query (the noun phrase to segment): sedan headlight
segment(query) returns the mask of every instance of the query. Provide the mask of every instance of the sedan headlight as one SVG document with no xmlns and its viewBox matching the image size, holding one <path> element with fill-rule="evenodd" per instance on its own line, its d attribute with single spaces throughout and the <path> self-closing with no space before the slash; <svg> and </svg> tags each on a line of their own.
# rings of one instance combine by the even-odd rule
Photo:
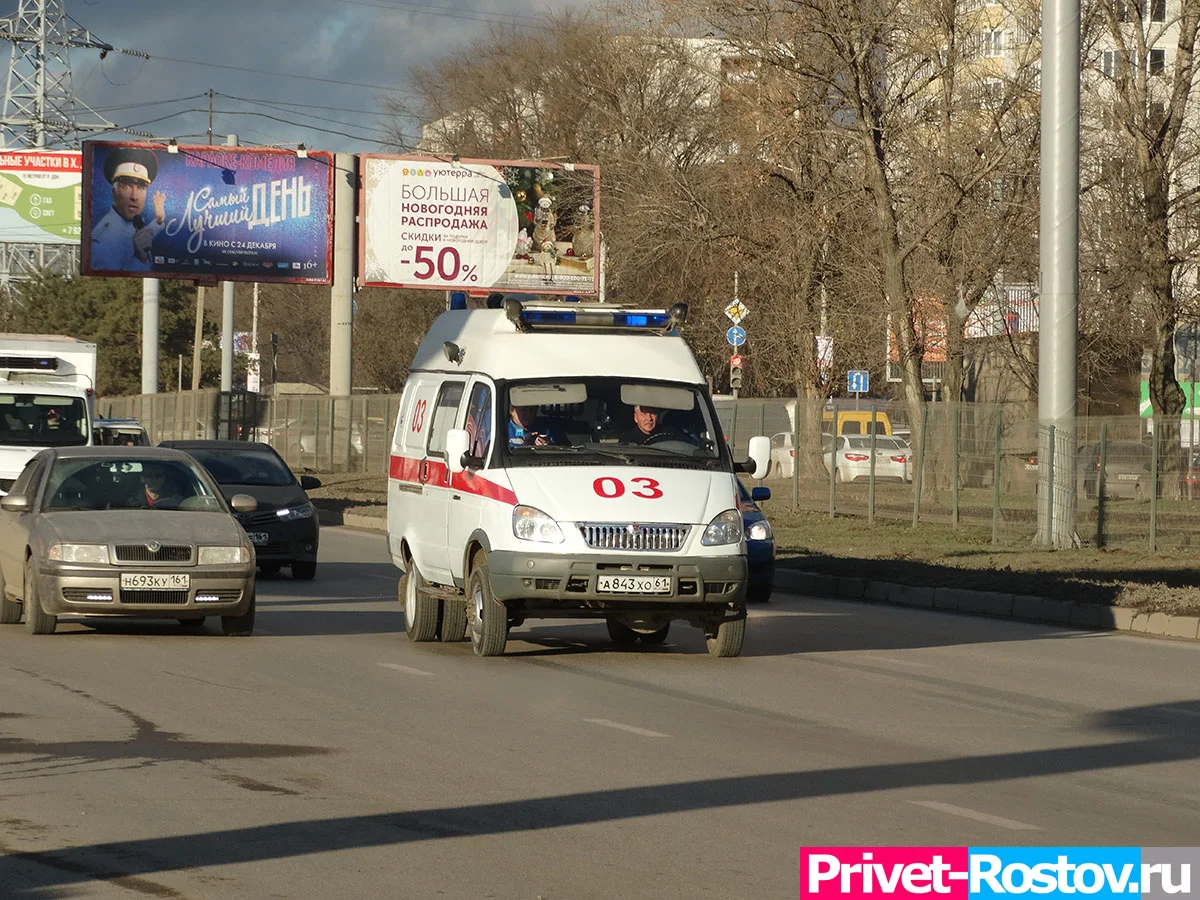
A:
<svg viewBox="0 0 1200 900">
<path fill-rule="evenodd" d="M 514 508 L 513 515 L 513 532 L 517 539 L 547 543 L 559 543 L 563 541 L 563 534 L 557 522 L 542 511 L 530 506 L 519 505 Z"/>
<path fill-rule="evenodd" d="M 93 564 L 106 565 L 111 564 L 107 545 L 85 544 L 55 544 L 49 548 L 48 557 L 51 560 L 68 563 Z"/>
<path fill-rule="evenodd" d="M 220 565 L 246 563 L 250 562 L 249 551 L 243 546 L 203 546 L 199 548 L 198 564 L 203 566 L 212 565 Z"/>
<path fill-rule="evenodd" d="M 701 544 L 707 546 L 721 545 L 738 543 L 742 539 L 743 531 L 743 521 L 740 513 L 735 509 L 729 509 L 718 514 L 707 526 L 701 540 Z"/>
<path fill-rule="evenodd" d="M 276 510 L 276 516 L 282 520 L 298 520 L 311 518 L 314 513 L 314 508 L 310 503 L 306 503 L 299 506 L 291 507 L 284 507 Z"/>
<path fill-rule="evenodd" d="M 773 533 L 769 523 L 765 520 L 758 520 L 749 526 L 746 532 L 747 539 L 755 541 L 764 541 L 773 539 Z"/>
</svg>

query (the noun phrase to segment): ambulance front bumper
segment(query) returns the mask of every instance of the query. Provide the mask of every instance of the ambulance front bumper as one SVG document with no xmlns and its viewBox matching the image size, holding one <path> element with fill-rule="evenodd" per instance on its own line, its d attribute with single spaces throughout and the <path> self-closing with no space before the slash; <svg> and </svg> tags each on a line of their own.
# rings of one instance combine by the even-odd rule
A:
<svg viewBox="0 0 1200 900">
<path fill-rule="evenodd" d="M 744 607 L 747 575 L 746 556 L 686 557 L 664 554 L 598 554 L 574 556 L 505 551 L 494 551 L 487 556 L 493 595 L 501 601 L 525 601 L 520 605 L 531 608 L 618 610 L 631 608 L 708 609 L 718 606 L 733 609 Z"/>
</svg>

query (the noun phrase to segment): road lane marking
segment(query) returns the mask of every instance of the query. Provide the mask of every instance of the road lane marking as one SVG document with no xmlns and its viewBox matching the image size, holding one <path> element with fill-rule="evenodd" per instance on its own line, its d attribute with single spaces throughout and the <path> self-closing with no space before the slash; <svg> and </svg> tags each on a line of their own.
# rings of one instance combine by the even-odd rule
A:
<svg viewBox="0 0 1200 900">
<path fill-rule="evenodd" d="M 662 738 L 670 737 L 667 734 L 620 723 L 605 719 L 584 719 L 585 722 L 599 725 L 625 731 L 647 737 Z"/>
<path fill-rule="evenodd" d="M 398 664 L 385 662 L 379 662 L 380 666 L 409 674 L 424 676 L 432 676 L 433 673 Z"/>
<path fill-rule="evenodd" d="M 915 805 L 984 823 L 1016 831 L 1043 830 L 1038 826 L 1033 825 L 1002 817 L 992 815 L 967 808 L 934 801 L 906 801 Z"/>
</svg>

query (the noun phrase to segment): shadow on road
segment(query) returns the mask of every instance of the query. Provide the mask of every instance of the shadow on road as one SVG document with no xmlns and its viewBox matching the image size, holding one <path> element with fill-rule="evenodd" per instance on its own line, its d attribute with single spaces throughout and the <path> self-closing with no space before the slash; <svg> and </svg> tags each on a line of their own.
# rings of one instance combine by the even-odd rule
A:
<svg viewBox="0 0 1200 900">
<path fill-rule="evenodd" d="M 163 872 L 193 867 L 222 866 L 327 853 L 345 848 L 398 847 L 407 843 L 470 836 L 488 836 L 537 831 L 690 811 L 851 795 L 917 786 L 976 785 L 1195 759 L 1200 749 L 1195 737 L 1200 701 L 1117 710 L 1101 715 L 1092 724 L 1117 732 L 1124 740 L 1024 752 L 955 757 L 905 764 L 850 766 L 809 771 L 803 770 L 584 792 L 437 809 L 323 818 L 144 839 L 84 844 L 33 852 L 8 851 L 0 860 L 0 879 L 9 898 L 34 898 L 96 880 L 125 883 Z M 33 752 L 27 744 L 0 742 L 0 754 Z M 70 744 L 63 752 L 76 753 L 80 748 Z"/>
</svg>

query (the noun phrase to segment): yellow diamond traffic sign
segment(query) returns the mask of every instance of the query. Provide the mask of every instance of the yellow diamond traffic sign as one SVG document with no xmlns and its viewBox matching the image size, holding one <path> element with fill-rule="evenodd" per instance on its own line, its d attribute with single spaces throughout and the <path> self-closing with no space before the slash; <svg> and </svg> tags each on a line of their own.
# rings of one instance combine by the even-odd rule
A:
<svg viewBox="0 0 1200 900">
<path fill-rule="evenodd" d="M 738 300 L 734 300 L 724 308 L 725 315 L 736 325 L 740 324 L 749 314 L 748 308 Z"/>
</svg>

